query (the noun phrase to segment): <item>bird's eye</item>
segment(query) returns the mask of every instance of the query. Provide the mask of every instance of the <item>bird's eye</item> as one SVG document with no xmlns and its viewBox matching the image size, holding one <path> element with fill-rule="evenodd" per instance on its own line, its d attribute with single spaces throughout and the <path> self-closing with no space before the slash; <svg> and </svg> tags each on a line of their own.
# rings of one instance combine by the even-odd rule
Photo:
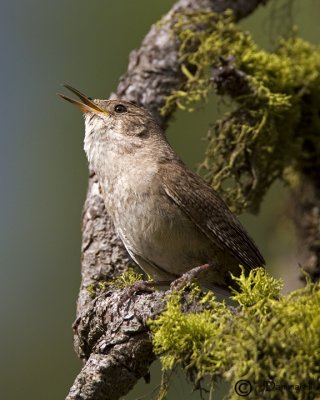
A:
<svg viewBox="0 0 320 400">
<path fill-rule="evenodd" d="M 115 112 L 118 113 L 123 113 L 127 112 L 127 107 L 125 105 L 121 104 L 117 104 L 114 109 Z"/>
</svg>

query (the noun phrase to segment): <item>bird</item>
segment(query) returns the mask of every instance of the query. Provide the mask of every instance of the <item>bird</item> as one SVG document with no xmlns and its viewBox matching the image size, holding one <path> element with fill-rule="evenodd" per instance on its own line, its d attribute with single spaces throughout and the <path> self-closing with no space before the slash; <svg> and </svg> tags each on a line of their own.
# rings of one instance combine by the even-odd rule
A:
<svg viewBox="0 0 320 400">
<path fill-rule="evenodd" d="M 97 176 L 106 209 L 114 224 L 115 228 L 130 256 L 144 272 L 158 282 L 172 282 L 192 270 L 205 266 L 198 279 L 203 286 L 209 289 L 228 293 L 235 284 L 230 275 L 238 277 L 241 273 L 240 264 L 246 273 L 255 268 L 265 266 L 265 261 L 256 244 L 219 194 L 198 175 L 188 168 L 171 147 L 162 129 L 148 110 L 131 102 L 123 100 L 93 100 L 69 85 L 63 85 L 77 96 L 79 101 L 59 93 L 61 97 L 76 106 L 83 112 L 85 123 L 84 148 L 90 168 Z"/>
</svg>

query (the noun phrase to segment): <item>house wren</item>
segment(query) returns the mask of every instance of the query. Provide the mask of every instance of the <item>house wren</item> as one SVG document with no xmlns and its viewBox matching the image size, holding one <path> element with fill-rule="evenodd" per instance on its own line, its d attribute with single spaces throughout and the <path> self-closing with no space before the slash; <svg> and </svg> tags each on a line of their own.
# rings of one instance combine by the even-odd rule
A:
<svg viewBox="0 0 320 400">
<path fill-rule="evenodd" d="M 60 94 L 60 96 L 77 106 L 84 113 L 85 123 L 84 147 L 90 166 L 98 178 L 106 208 L 114 223 L 116 230 L 133 260 L 148 274 L 158 281 L 173 281 L 187 271 L 208 262 L 210 267 L 201 276 L 200 281 L 205 287 L 226 290 L 231 283 L 230 273 L 238 276 L 240 272 L 239 263 L 248 269 L 265 265 L 265 261 L 254 243 L 240 223 L 217 193 L 179 159 L 167 141 L 163 132 L 148 111 L 129 102 L 120 100 L 92 100 L 70 86 L 65 86 L 81 99 L 81 102 Z"/>
</svg>

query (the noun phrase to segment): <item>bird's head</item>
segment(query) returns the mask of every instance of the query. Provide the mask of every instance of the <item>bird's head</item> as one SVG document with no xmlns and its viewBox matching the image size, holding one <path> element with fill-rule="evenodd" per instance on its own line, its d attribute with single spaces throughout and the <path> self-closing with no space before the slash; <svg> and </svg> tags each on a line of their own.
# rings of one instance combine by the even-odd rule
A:
<svg viewBox="0 0 320 400">
<path fill-rule="evenodd" d="M 107 157 L 109 152 L 120 155 L 131 154 L 138 151 L 142 148 L 148 147 L 148 143 L 153 143 L 164 138 L 162 131 L 152 116 L 146 109 L 139 107 L 133 103 L 122 100 L 93 100 L 77 90 L 68 85 L 64 86 L 78 96 L 81 101 L 73 99 L 60 93 L 59 96 L 73 104 L 83 112 L 85 120 L 85 133 L 84 146 L 89 162 L 94 166 L 100 157 Z"/>
</svg>

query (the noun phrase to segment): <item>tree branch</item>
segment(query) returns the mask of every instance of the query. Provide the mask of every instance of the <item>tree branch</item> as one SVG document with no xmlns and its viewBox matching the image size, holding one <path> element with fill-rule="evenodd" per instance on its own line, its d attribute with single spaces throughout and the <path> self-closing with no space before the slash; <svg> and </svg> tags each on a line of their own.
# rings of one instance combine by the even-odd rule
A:
<svg viewBox="0 0 320 400">
<path fill-rule="evenodd" d="M 119 303 L 120 295 L 119 291 L 92 300 L 87 289 L 88 285 L 107 279 L 124 271 L 130 263 L 130 259 L 121 241 L 116 234 L 112 223 L 105 210 L 96 176 L 91 172 L 87 196 L 83 211 L 82 270 L 82 279 L 77 306 L 77 319 L 74 325 L 75 341 L 75 348 L 79 356 L 85 360 L 85 365 L 72 386 L 67 399 L 97 400 L 117 399 L 129 391 L 137 381 L 147 373 L 149 366 L 154 359 L 151 342 L 145 322 L 147 318 L 157 315 L 164 307 L 164 292 L 157 292 L 152 294 L 140 293 L 130 303 L 129 309 L 125 315 L 119 314 L 115 305 Z M 232 9 L 237 19 L 241 19 L 251 13 L 261 4 L 265 4 L 268 0 L 180 0 L 172 8 L 159 24 L 153 25 L 143 41 L 141 47 L 131 53 L 127 72 L 121 79 L 116 93 L 117 97 L 133 101 L 149 109 L 164 129 L 172 115 L 161 116 L 159 110 L 163 106 L 165 97 L 182 84 L 185 78 L 181 72 L 178 54 L 179 42 L 171 33 L 175 12 L 206 11 L 224 12 L 228 7 Z"/>
<path fill-rule="evenodd" d="M 302 267 L 310 276 L 313 282 L 320 280 L 320 188 L 319 177 L 317 177 L 313 174 L 306 173 L 301 176 L 299 186 L 294 190 L 292 190 L 292 198 L 293 202 L 292 213 L 292 217 L 295 224 L 297 234 L 299 250 L 298 257 L 299 262 Z M 301 279 L 305 281 L 305 275 L 301 273 Z M 317 171 L 318 174 L 320 169 L 315 167 L 313 171 Z"/>
</svg>

